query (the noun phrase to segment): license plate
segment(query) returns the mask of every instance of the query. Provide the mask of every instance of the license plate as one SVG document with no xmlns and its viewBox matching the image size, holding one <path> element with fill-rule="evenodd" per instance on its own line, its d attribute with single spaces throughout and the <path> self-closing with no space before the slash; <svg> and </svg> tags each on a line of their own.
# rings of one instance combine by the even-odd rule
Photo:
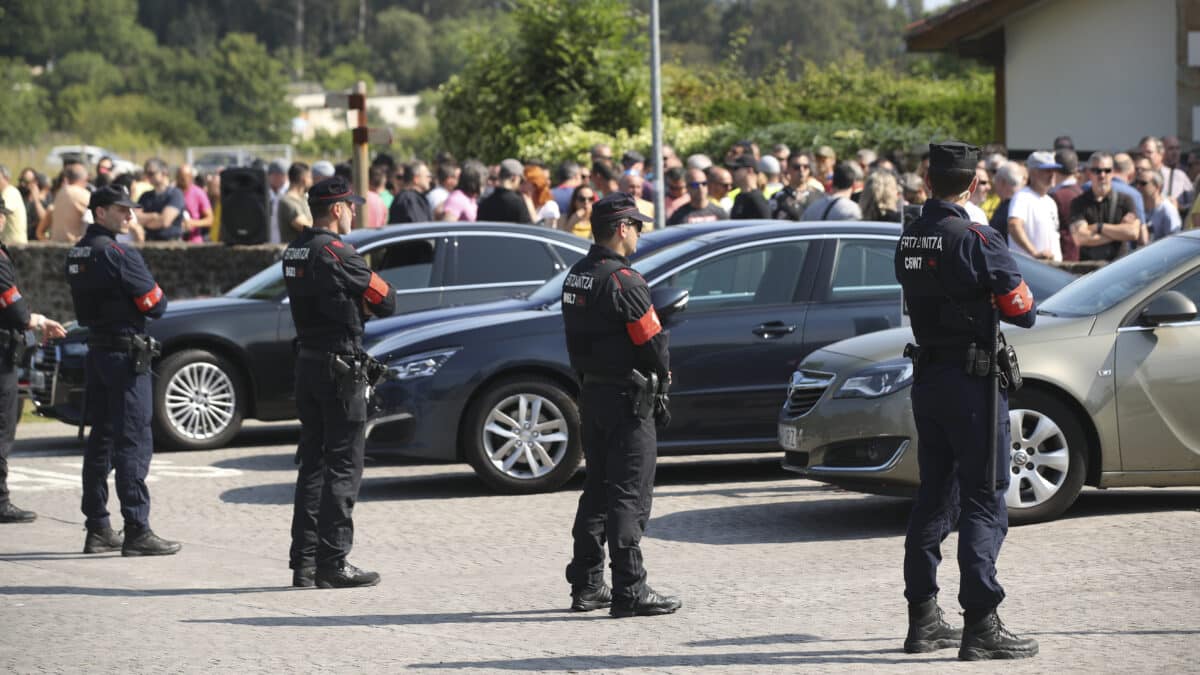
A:
<svg viewBox="0 0 1200 675">
<path fill-rule="evenodd" d="M 788 450 L 797 450 L 800 444 L 801 430 L 796 427 L 788 425 L 778 425 L 778 439 L 781 446 Z"/>
</svg>

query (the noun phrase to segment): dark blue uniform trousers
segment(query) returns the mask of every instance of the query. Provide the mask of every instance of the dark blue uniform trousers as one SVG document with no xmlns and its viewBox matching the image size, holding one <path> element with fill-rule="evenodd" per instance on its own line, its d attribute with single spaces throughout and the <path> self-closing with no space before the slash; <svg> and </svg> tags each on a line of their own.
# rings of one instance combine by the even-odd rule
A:
<svg viewBox="0 0 1200 675">
<path fill-rule="evenodd" d="M 132 357 L 126 352 L 89 348 L 86 359 L 86 402 L 88 421 L 92 426 L 84 456 L 82 475 L 83 488 L 82 509 L 88 530 L 110 527 L 107 476 L 115 468 L 116 487 L 126 531 L 135 534 L 149 528 L 150 496 L 145 482 L 152 457 L 152 386 L 150 373 L 135 375 Z"/>
<path fill-rule="evenodd" d="M 998 606 L 1006 595 L 996 577 L 995 563 L 1008 528 L 1007 508 L 1004 498 L 1010 476 L 1008 472 L 1010 435 L 1006 392 L 999 392 L 999 424 L 997 433 L 996 474 L 998 488 L 986 486 L 985 470 L 988 442 L 987 390 L 992 380 L 965 374 L 961 364 L 923 364 L 912 389 L 912 406 L 919 438 L 920 488 L 911 514 L 905 544 L 904 573 L 907 599 L 911 604 L 924 601 L 938 594 L 936 575 L 941 556 L 941 544 L 957 523 L 959 527 L 958 560 L 961 580 L 959 602 L 967 610 L 989 610 Z"/>
<path fill-rule="evenodd" d="M 606 541 L 611 559 L 613 598 L 627 603 L 640 599 L 644 592 L 646 575 L 639 543 L 650 515 L 657 456 L 655 421 L 652 416 L 644 420 L 634 416 L 628 386 L 588 383 L 583 388 L 581 401 L 582 435 L 586 467 L 586 477 L 572 532 L 574 540 L 573 558 L 565 573 L 574 593 L 602 586 Z"/>
<path fill-rule="evenodd" d="M 17 369 L 5 358 L 0 355 L 0 507 L 9 502 L 9 491 L 7 486 L 8 468 L 7 460 L 14 442 L 20 409 L 20 404 Z"/>
<path fill-rule="evenodd" d="M 329 569 L 338 568 L 352 549 L 354 527 L 352 514 L 358 495 L 363 469 L 364 458 L 366 407 L 365 390 L 351 400 L 338 399 L 329 358 L 312 358 L 301 354 L 295 362 L 295 389 L 297 409 L 302 426 L 297 454 L 299 469 L 295 491 L 290 566 L 294 569 L 313 566 Z"/>
</svg>

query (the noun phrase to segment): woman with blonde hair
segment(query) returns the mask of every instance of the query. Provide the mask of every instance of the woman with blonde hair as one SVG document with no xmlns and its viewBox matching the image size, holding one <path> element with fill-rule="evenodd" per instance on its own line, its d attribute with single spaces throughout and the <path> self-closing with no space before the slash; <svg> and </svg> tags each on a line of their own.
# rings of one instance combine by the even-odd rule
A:
<svg viewBox="0 0 1200 675">
<path fill-rule="evenodd" d="M 860 200 L 860 205 L 864 221 L 894 222 L 902 222 L 902 215 L 900 207 L 900 195 L 899 184 L 894 174 L 885 170 L 876 170 L 868 175 L 865 182 Z"/>
<path fill-rule="evenodd" d="M 559 208 L 551 193 L 549 172 L 543 167 L 530 163 L 525 166 L 524 173 L 524 179 L 520 186 L 520 190 L 525 197 L 530 209 L 533 223 L 540 226 L 555 228 L 561 215 Z"/>
</svg>

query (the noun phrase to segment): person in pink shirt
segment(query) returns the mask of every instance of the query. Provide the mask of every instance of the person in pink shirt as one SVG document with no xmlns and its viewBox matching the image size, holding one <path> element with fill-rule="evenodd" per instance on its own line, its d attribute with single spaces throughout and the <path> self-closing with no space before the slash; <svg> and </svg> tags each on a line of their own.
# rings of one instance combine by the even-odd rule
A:
<svg viewBox="0 0 1200 675">
<path fill-rule="evenodd" d="M 386 170 L 381 166 L 375 166 L 370 169 L 368 174 L 369 188 L 366 198 L 368 228 L 377 229 L 384 227 L 387 223 L 388 214 L 383 199 L 380 194 L 385 187 L 386 181 Z"/>
<path fill-rule="evenodd" d="M 478 198 L 487 179 L 488 173 L 487 167 L 475 160 L 470 160 L 463 165 L 457 187 L 447 198 L 442 206 L 443 212 L 441 220 L 456 222 L 473 222 L 477 220 L 478 204 Z"/>
<path fill-rule="evenodd" d="M 187 229 L 183 235 L 183 240 L 189 243 L 203 243 L 213 222 L 213 209 L 206 192 L 203 188 L 196 184 L 194 170 L 190 165 L 184 164 L 178 168 L 176 178 L 176 185 L 184 194 L 185 210 L 187 214 Z"/>
</svg>

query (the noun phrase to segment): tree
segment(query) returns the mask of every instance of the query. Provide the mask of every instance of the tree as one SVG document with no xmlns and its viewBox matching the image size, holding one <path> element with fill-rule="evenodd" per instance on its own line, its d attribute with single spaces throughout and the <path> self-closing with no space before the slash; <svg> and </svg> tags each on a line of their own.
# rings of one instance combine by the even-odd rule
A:
<svg viewBox="0 0 1200 675">
<path fill-rule="evenodd" d="M 381 12 L 374 17 L 374 24 L 368 32 L 368 42 L 373 53 L 372 63 L 376 66 L 371 71 L 377 80 L 393 82 L 400 91 L 415 91 L 433 84 L 430 80 L 433 70 L 433 54 L 431 48 L 432 29 L 428 21 L 418 14 L 396 7 L 392 7 Z"/>
<path fill-rule="evenodd" d="M 438 110 L 439 128 L 450 150 L 461 157 L 475 156 L 491 162 L 516 153 L 526 136 L 548 133 L 557 126 L 569 123 L 611 134 L 619 130 L 638 131 L 648 120 L 648 78 L 645 19 L 631 11 L 629 3 L 610 0 L 514 0 L 513 19 L 518 30 L 514 40 L 473 44 L 474 53 L 462 71 L 443 86 L 444 99 Z"/>
<path fill-rule="evenodd" d="M 0 143 L 5 144 L 29 143 L 47 130 L 45 111 L 47 103 L 46 92 L 34 83 L 29 68 L 18 59 L 0 59 L 0 99 Z"/>
<path fill-rule="evenodd" d="M 214 84 L 212 91 L 215 100 L 208 106 L 198 111 L 198 117 L 213 137 L 226 142 L 282 142 L 290 138 L 290 122 L 296 112 L 287 99 L 287 78 L 280 63 L 269 56 L 264 47 L 250 34 L 230 33 L 221 40 L 213 60 Z"/>
</svg>

